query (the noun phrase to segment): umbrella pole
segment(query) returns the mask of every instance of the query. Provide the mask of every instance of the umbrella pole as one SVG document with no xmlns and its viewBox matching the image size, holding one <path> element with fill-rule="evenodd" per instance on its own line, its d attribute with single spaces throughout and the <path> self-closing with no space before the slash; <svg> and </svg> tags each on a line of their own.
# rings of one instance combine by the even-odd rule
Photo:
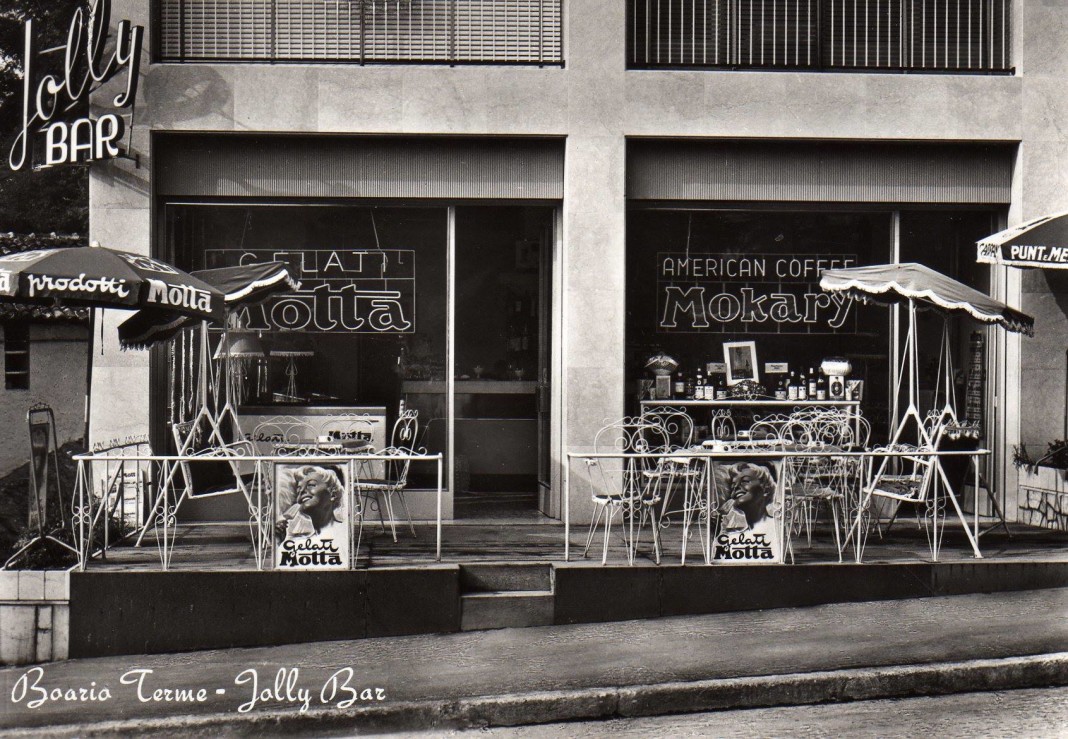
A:
<svg viewBox="0 0 1068 739">
<path fill-rule="evenodd" d="M 96 331 L 97 317 L 95 308 L 89 307 L 89 330 L 88 351 L 86 371 L 86 383 L 84 411 L 84 423 L 83 442 L 87 452 L 90 448 L 89 436 L 90 432 L 91 404 L 94 349 L 94 339 Z"/>
</svg>

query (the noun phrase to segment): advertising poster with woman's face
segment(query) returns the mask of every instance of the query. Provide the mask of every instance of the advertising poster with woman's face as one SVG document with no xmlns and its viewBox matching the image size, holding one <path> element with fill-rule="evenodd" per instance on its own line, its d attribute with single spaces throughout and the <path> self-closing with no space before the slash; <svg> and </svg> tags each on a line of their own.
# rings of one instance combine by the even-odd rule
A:
<svg viewBox="0 0 1068 739">
<path fill-rule="evenodd" d="M 783 533 L 783 495 L 780 480 L 781 465 L 774 462 L 741 462 L 716 464 L 714 468 L 714 482 L 721 522 L 713 546 L 713 558 L 716 562 L 741 564 L 780 563 L 784 561 Z"/>
<path fill-rule="evenodd" d="M 275 569 L 282 570 L 348 569 L 350 561 L 350 542 L 345 470 L 342 466 L 323 464 L 277 464 L 275 468 Z"/>
</svg>

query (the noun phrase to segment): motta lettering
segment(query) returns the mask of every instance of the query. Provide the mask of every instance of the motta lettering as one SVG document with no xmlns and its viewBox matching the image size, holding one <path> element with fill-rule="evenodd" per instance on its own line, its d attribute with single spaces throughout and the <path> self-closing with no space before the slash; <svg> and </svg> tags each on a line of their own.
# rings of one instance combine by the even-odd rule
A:
<svg viewBox="0 0 1068 739">
<path fill-rule="evenodd" d="M 247 311 L 247 327 L 252 330 L 268 330 L 272 328 L 293 331 L 338 331 L 376 333 L 407 333 L 414 330 L 414 325 L 406 313 L 400 292 L 393 290 L 365 290 L 351 284 L 336 288 L 328 283 L 282 297 L 270 304 L 253 307 Z"/>
<path fill-rule="evenodd" d="M 87 12 L 81 7 L 72 14 L 65 46 L 44 53 L 63 52 L 62 73 L 38 75 L 36 66 L 39 55 L 32 19 L 25 24 L 23 94 L 20 129 L 13 142 L 9 154 L 9 167 L 15 171 L 21 170 L 31 158 L 31 137 L 35 132 L 44 131 L 45 166 L 117 157 L 122 153 L 119 144 L 125 132 L 125 123 L 120 115 L 107 113 L 95 119 L 87 116 L 64 120 L 62 113 L 88 104 L 90 94 L 104 84 L 124 73 L 125 85 L 110 101 L 113 107 L 119 110 L 133 106 L 136 95 L 144 34 L 144 29 L 125 20 L 117 24 L 115 43 L 109 49 L 110 0 L 93 0 Z"/>
<path fill-rule="evenodd" d="M 411 250 L 317 249 L 233 250 L 210 250 L 205 256 L 217 263 L 251 265 L 266 262 L 284 262 L 301 281 L 301 289 L 242 311 L 243 324 L 251 330 L 265 331 L 274 330 L 304 332 L 343 332 L 369 334 L 396 334 L 413 333 L 415 329 L 415 252 Z"/>
<path fill-rule="evenodd" d="M 318 543 L 310 540 L 299 541 L 290 539 L 283 542 L 281 546 L 282 550 L 278 567 L 334 566 L 339 567 L 344 565 L 340 551 L 331 539 L 324 539 Z"/>
<path fill-rule="evenodd" d="M 12 277 L 12 272 L 5 270 L 0 270 L 0 293 L 9 294 L 13 294 Z"/>
<path fill-rule="evenodd" d="M 736 534 L 721 534 L 717 539 L 713 559 L 734 560 L 774 560 L 774 553 L 772 547 L 765 534 L 752 534 L 747 537 L 744 531 Z"/>
<path fill-rule="evenodd" d="M 28 275 L 29 296 L 34 297 L 39 295 L 46 296 L 58 293 L 86 293 L 109 294 L 122 298 L 126 298 L 131 294 L 125 279 L 104 277 L 86 279 L 86 274 L 82 273 L 77 277 L 71 278 L 46 275 Z"/>
<path fill-rule="evenodd" d="M 148 303 L 185 308 L 205 313 L 211 313 L 211 294 L 207 291 L 188 285 L 173 285 L 151 278 L 147 280 L 149 287 L 147 299 Z"/>
</svg>

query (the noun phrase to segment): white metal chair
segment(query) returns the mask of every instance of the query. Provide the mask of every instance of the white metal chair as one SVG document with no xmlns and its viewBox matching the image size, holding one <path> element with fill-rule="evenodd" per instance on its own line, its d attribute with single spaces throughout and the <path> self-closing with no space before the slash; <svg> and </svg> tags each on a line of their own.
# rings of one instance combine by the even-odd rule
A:
<svg viewBox="0 0 1068 739">
<path fill-rule="evenodd" d="M 383 477 L 361 478 L 358 473 L 356 483 L 358 493 L 362 498 L 366 498 L 373 507 L 377 508 L 384 530 L 386 523 L 384 515 L 388 514 L 393 541 L 397 542 L 396 521 L 393 499 L 397 498 L 404 510 L 412 536 L 417 536 L 410 510 L 404 496 L 411 460 L 404 457 L 422 452 L 415 448 L 419 428 L 418 411 L 414 409 L 407 409 L 400 414 L 392 429 L 390 446 L 377 453 L 382 455 L 396 458 L 386 460 L 383 466 Z"/>
<path fill-rule="evenodd" d="M 798 451 L 820 452 L 821 456 L 803 457 L 791 457 L 785 468 L 789 492 L 787 514 L 788 549 L 793 557 L 792 537 L 804 531 L 808 546 L 812 545 L 812 531 L 821 506 L 825 505 L 831 513 L 834 538 L 840 561 L 842 557 L 844 530 L 850 519 L 852 490 L 858 486 L 864 466 L 858 460 L 844 456 L 824 456 L 837 451 L 845 452 L 860 448 L 867 440 L 858 439 L 856 429 L 863 427 L 857 418 L 838 409 L 821 408 L 795 411 L 782 426 L 781 435 L 785 447 Z"/>
<path fill-rule="evenodd" d="M 681 513 L 682 527 L 682 539 L 681 562 L 685 565 L 691 530 L 696 522 L 702 551 L 706 551 L 704 544 L 709 516 L 704 484 L 707 465 L 704 459 L 686 454 L 694 445 L 695 427 L 693 419 L 684 410 L 667 407 L 656 407 L 642 414 L 643 420 L 661 426 L 668 436 L 667 455 L 660 459 L 655 466 L 642 472 L 648 482 L 658 489 L 662 498 L 658 525 L 662 530 L 671 524 L 671 514 Z M 724 416 L 721 411 L 714 411 L 713 433 L 722 434 L 724 438 L 734 438 L 733 421 L 728 410 Z M 670 508 L 675 492 L 680 487 L 682 494 L 682 511 Z"/>
<path fill-rule="evenodd" d="M 606 565 L 612 524 L 617 514 L 622 516 L 624 525 L 623 534 L 629 565 L 634 563 L 641 526 L 648 520 L 652 525 L 655 560 L 660 561 L 660 537 L 654 508 L 660 502 L 665 478 L 657 471 L 661 458 L 607 457 L 586 459 L 586 466 L 590 481 L 595 514 L 592 518 L 583 554 L 587 556 L 599 524 L 603 517 L 604 536 L 601 562 Z M 667 454 L 670 448 L 670 436 L 661 424 L 642 418 L 627 417 L 602 427 L 594 439 L 594 449 L 596 454 Z"/>
</svg>

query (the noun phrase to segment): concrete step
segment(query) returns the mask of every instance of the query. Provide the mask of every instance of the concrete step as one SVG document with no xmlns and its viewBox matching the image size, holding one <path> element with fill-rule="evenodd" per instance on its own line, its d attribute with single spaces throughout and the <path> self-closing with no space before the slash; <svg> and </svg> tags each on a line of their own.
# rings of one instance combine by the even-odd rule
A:
<svg viewBox="0 0 1068 739">
<path fill-rule="evenodd" d="M 508 628 L 518 628 L 551 625 L 554 619 L 554 597 L 552 591 L 505 591 L 474 593 L 461 596 L 461 631 L 469 631 Z"/>
<path fill-rule="evenodd" d="M 460 587 L 462 593 L 476 593 L 510 591 L 549 591 L 553 590 L 551 565 L 543 563 L 478 563 L 460 565 Z"/>
</svg>

